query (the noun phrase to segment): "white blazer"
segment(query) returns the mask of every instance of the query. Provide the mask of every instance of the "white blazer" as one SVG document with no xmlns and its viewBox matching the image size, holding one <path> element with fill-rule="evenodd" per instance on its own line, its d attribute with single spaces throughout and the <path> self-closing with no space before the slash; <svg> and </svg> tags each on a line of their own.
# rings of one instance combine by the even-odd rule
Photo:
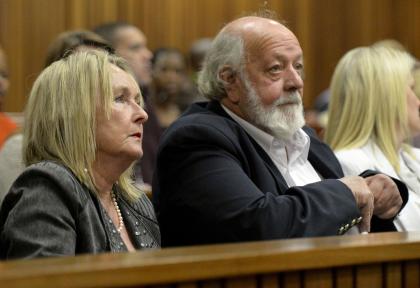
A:
<svg viewBox="0 0 420 288">
<path fill-rule="evenodd" d="M 398 231 L 420 231 L 420 149 L 412 148 L 415 158 L 403 151 L 399 152 L 400 170 L 398 174 L 388 160 L 379 148 L 373 141 L 369 141 L 365 146 L 358 148 L 336 151 L 335 153 L 342 166 L 345 176 L 356 175 L 368 169 L 378 170 L 390 176 L 401 180 L 407 185 L 409 192 L 409 199 L 406 205 L 395 219 L 394 223 Z"/>
</svg>

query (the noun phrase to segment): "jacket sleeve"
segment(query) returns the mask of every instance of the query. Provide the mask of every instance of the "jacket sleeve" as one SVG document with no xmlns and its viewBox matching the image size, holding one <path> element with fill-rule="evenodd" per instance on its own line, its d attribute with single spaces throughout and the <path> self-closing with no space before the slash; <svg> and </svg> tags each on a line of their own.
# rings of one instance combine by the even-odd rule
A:
<svg viewBox="0 0 420 288">
<path fill-rule="evenodd" d="M 75 255 L 76 243 L 76 212 L 77 208 L 74 193 L 71 189 L 70 183 L 65 184 L 65 182 L 57 176 L 42 169 L 27 169 L 15 182 L 2 204 L 0 215 L 0 234 L 1 258 L 30 258 L 44 256 Z"/>
<path fill-rule="evenodd" d="M 242 150 L 240 140 L 234 139 L 224 131 L 213 127 L 196 124 L 180 128 L 172 136 L 173 130 L 166 135 L 160 149 L 154 182 L 153 195 L 161 228 L 163 246 L 205 243 L 228 242 L 326 235 L 337 235 L 344 224 L 351 223 L 360 216 L 352 193 L 341 181 L 330 179 L 303 186 L 290 188 L 285 191 L 266 190 L 259 188 L 251 178 L 259 178 L 252 163 L 248 163 L 247 152 Z"/>
</svg>

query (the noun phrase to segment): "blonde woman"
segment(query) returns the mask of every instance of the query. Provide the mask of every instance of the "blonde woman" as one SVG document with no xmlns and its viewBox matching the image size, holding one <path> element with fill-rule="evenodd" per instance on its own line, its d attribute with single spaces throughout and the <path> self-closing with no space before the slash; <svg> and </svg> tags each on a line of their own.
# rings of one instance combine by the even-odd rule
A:
<svg viewBox="0 0 420 288">
<path fill-rule="evenodd" d="M 374 169 L 400 179 L 406 183 L 409 189 L 409 201 L 405 207 L 394 220 L 394 224 L 399 231 L 407 231 L 420 230 L 420 150 L 412 147 L 406 143 L 412 136 L 420 133 L 420 119 L 419 114 L 420 102 L 413 91 L 414 87 L 413 70 L 415 61 L 408 53 L 383 47 L 363 47 L 351 50 L 340 61 L 334 72 L 331 84 L 331 99 L 329 111 L 329 123 L 326 131 L 325 140 L 334 150 L 341 164 L 346 175 L 352 175 L 368 169 Z"/>
<path fill-rule="evenodd" d="M 28 166 L 14 183 L 3 201 L 0 212 L 0 255 L 2 259 L 12 258 L 69 255 L 84 253 L 116 252 L 160 246 L 160 233 L 152 206 L 147 197 L 133 186 L 131 179 L 131 165 L 142 155 L 143 125 L 148 116 L 142 107 L 142 97 L 138 86 L 124 60 L 101 51 L 93 51 L 78 52 L 52 64 L 43 71 L 34 84 L 26 109 L 23 147 L 24 162 Z"/>
</svg>

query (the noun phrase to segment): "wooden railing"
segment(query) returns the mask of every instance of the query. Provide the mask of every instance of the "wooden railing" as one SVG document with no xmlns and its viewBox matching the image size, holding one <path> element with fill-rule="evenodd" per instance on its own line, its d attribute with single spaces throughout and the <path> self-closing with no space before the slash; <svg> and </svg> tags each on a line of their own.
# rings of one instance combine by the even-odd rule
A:
<svg viewBox="0 0 420 288">
<path fill-rule="evenodd" d="M 369 288 L 380 287 L 420 287 L 420 233 L 383 233 L 355 236 L 296 239 L 235 244 L 215 245 L 167 249 L 130 253 L 90 255 L 83 256 L 0 262 L 0 287 L 41 287 L 45 288 L 70 287 L 148 287 L 207 288 L 214 287 L 237 288 L 257 287 L 261 288 L 276 287 L 365 287 Z"/>
</svg>

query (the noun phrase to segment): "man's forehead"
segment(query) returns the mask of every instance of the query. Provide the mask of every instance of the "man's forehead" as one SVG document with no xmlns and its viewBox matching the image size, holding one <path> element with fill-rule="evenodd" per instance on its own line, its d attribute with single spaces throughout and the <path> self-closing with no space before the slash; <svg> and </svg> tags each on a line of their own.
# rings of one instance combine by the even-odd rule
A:
<svg viewBox="0 0 420 288">
<path fill-rule="evenodd" d="M 235 32 L 239 33 L 256 32 L 270 28 L 291 31 L 286 27 L 277 21 L 271 19 L 254 16 L 246 16 L 248 17 L 243 17 L 235 20 L 230 23 L 226 27 L 226 29 Z"/>
<path fill-rule="evenodd" d="M 118 44 L 124 43 L 141 42 L 145 42 L 146 40 L 145 36 L 140 30 L 133 26 L 127 26 L 125 27 L 119 28 L 116 32 L 116 41 L 120 43 Z"/>
</svg>

